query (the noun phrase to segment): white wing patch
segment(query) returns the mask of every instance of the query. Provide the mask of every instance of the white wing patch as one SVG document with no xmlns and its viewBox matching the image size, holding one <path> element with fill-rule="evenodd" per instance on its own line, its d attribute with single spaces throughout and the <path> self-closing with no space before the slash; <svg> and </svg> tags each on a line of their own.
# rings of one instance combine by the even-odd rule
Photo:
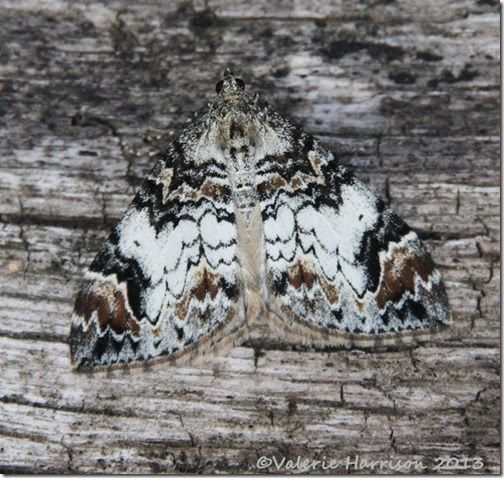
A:
<svg viewBox="0 0 504 478">
<path fill-rule="evenodd" d="M 355 180 L 350 184 L 341 185 L 337 208 L 311 205 L 309 195 L 301 206 L 299 200 L 291 201 L 289 195 L 280 193 L 275 196 L 274 207 L 270 202 L 263 210 L 265 215 L 264 226 L 268 278 L 272 297 L 269 303 L 270 310 L 298 335 L 302 333 L 296 324 L 321 326 L 320 334 L 334 332 L 340 338 L 342 333 L 376 335 L 382 333 L 408 331 L 429 328 L 448 319 L 447 307 L 441 279 L 415 233 L 402 223 L 399 232 L 389 216 L 394 214 L 387 208 L 380 210 L 380 203 L 362 183 Z M 268 212 L 268 207 L 277 211 L 276 215 Z M 398 240 L 387 242 L 387 236 Z M 326 343 L 339 343 L 327 339 Z M 317 336 L 314 340 L 325 341 Z"/>
<path fill-rule="evenodd" d="M 91 271 L 86 274 L 78 297 L 72 322 L 71 343 L 72 358 L 76 366 L 83 369 L 166 356 L 171 360 L 188 354 L 203 353 L 210 345 L 234 335 L 239 336 L 245 324 L 245 316 L 238 275 L 237 240 L 231 192 L 219 176 L 214 183 L 208 174 L 201 176 L 198 190 L 189 191 L 197 185 L 169 191 L 159 177 L 169 177 L 172 185 L 177 179 L 176 172 L 167 173 L 165 163 L 157 165 L 132 204 L 91 266 Z M 213 164 L 213 171 L 219 170 L 219 164 Z M 221 165 L 219 175 L 226 167 Z"/>
</svg>

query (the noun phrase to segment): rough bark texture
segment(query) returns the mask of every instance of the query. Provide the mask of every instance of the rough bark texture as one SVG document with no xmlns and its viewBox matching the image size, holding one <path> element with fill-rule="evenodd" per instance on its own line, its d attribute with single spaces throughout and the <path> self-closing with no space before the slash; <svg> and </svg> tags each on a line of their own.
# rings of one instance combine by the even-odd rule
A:
<svg viewBox="0 0 504 478">
<path fill-rule="evenodd" d="M 481 457 L 485 466 L 475 472 L 500 471 L 499 310 L 500 305 L 499 204 L 499 14 L 496 0 L 422 1 L 367 0 L 361 1 L 188 1 L 184 2 L 3 0 L 0 9 L 0 403 L 0 472 L 255 472 L 259 456 L 336 460 L 357 455 L 366 459 L 419 460 L 432 472 L 438 456 Z M 323 140 L 423 236 L 444 276 L 455 320 L 450 337 L 407 350 L 381 352 L 289 350 L 259 328 L 250 342 L 232 350 L 230 355 L 197 367 L 161 367 L 129 375 L 116 373 L 104 378 L 71 373 L 66 338 L 77 282 L 154 162 L 153 154 L 174 137 L 185 119 L 212 95 L 214 86 L 228 62 L 245 82 L 291 119 Z"/>
</svg>

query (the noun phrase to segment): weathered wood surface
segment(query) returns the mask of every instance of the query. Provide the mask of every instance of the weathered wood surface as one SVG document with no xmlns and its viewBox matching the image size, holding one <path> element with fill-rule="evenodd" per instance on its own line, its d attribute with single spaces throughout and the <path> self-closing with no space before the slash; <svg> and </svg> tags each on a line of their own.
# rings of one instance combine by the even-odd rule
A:
<svg viewBox="0 0 504 478">
<path fill-rule="evenodd" d="M 370 459 L 421 459 L 431 472 L 435 456 L 482 457 L 485 472 L 499 472 L 499 309 L 500 305 L 499 202 L 499 17 L 497 1 L 435 1 L 232 1 L 184 2 L 3 0 L 0 9 L 0 410 L 0 470 L 6 472 L 84 472 L 256 471 L 259 456 L 338 460 L 357 455 Z M 70 372 L 66 342 L 73 297 L 78 280 L 153 163 L 152 153 L 172 139 L 185 119 L 212 95 L 214 84 L 230 62 L 252 91 L 258 91 L 282 112 L 326 142 L 424 237 L 445 277 L 454 316 L 454 329 L 448 338 L 409 350 L 378 352 L 289 350 L 258 328 L 250 342 L 232 350 L 230 355 L 197 367 L 162 367 L 128 376 L 91 377 Z"/>
</svg>

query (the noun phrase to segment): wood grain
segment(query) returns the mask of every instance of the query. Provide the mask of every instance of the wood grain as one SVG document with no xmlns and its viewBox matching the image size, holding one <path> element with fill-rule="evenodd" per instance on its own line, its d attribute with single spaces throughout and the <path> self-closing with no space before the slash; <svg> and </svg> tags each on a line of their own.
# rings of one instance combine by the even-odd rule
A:
<svg viewBox="0 0 504 478">
<path fill-rule="evenodd" d="M 0 406 L 0 472 L 35 473 L 256 472 L 259 456 L 338 460 L 357 456 L 375 460 L 421 460 L 431 472 L 437 456 L 481 457 L 485 466 L 476 472 L 500 472 L 500 323 L 499 6 L 493 0 L 426 1 L 227 1 L 64 1 L 4 0 L 0 8 Z M 198 367 L 164 367 L 102 377 L 71 373 L 66 340 L 76 284 L 114 223 L 119 219 L 161 148 L 174 138 L 185 120 L 213 94 L 214 85 L 229 62 L 245 83 L 284 114 L 322 140 L 423 236 L 445 278 L 455 323 L 449 337 L 411 349 L 373 353 L 356 350 L 324 351 L 290 349 L 259 326 L 249 341 L 225 356 Z"/>
</svg>

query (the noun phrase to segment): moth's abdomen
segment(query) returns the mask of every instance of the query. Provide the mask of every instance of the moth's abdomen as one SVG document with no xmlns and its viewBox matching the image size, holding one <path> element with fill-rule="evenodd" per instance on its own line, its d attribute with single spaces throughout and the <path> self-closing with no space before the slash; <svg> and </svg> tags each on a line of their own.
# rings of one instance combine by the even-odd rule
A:
<svg viewBox="0 0 504 478">
<path fill-rule="evenodd" d="M 256 173 L 253 155 L 237 155 L 231 157 L 228 163 L 228 172 L 231 185 L 236 219 L 237 235 L 237 256 L 247 319 L 249 323 L 257 318 L 265 309 L 264 299 L 268 296 L 265 286 L 264 249 L 263 227 L 256 181 Z"/>
<path fill-rule="evenodd" d="M 232 180 L 232 188 L 234 200 L 237 208 L 247 221 L 249 220 L 254 209 L 258 202 L 258 196 L 256 186 L 254 180 L 255 175 L 248 172 L 240 172 L 233 173 Z"/>
<path fill-rule="evenodd" d="M 230 150 L 227 169 L 231 186 L 233 199 L 237 210 L 248 221 L 250 220 L 252 213 L 259 200 L 256 183 L 256 174 L 253 148 L 242 148 L 240 152 Z"/>
</svg>

